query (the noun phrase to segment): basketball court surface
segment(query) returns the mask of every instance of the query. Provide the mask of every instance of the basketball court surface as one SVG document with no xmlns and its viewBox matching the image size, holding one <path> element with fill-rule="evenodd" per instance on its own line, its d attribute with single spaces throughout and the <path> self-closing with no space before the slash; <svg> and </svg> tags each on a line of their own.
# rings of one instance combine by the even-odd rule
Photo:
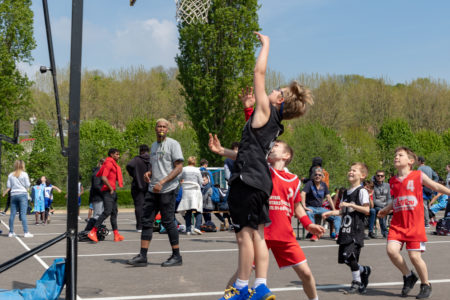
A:
<svg viewBox="0 0 450 300">
<path fill-rule="evenodd" d="M 112 234 L 97 244 L 82 241 L 78 245 L 78 299 L 89 300 L 178 299 L 217 299 L 221 297 L 228 279 L 235 271 L 237 264 L 237 248 L 234 233 L 228 231 L 193 235 L 180 234 L 180 243 L 183 265 L 178 267 L 163 268 L 159 265 L 171 255 L 167 234 L 154 233 L 149 252 L 149 263 L 147 267 L 137 268 L 127 265 L 126 260 L 136 255 L 140 248 L 140 234 L 135 231 L 134 212 L 119 212 L 119 230 L 125 238 L 124 242 L 114 243 Z M 367 295 L 346 295 L 342 292 L 348 287 L 351 281 L 351 274 L 347 265 L 337 265 L 337 244 L 330 237 L 327 229 L 327 234 L 317 242 L 306 240 L 299 240 L 316 280 L 319 298 L 336 300 L 341 299 L 399 299 L 400 291 L 403 283 L 401 274 L 390 262 L 385 251 L 386 240 L 380 238 L 367 240 L 361 254 L 360 264 L 373 266 Z M 34 238 L 23 239 L 23 229 L 17 217 L 15 221 L 15 230 L 18 238 L 7 238 L 9 216 L 0 216 L 0 229 L 4 232 L 0 237 L 0 249 L 2 263 L 63 233 L 66 229 L 66 214 L 57 213 L 52 216 L 51 224 L 38 226 L 34 225 L 34 216 L 28 216 L 29 231 L 34 234 Z M 0 289 L 15 289 L 32 288 L 48 266 L 58 257 L 65 257 L 66 244 L 64 240 L 11 269 L 1 273 Z M 433 289 L 433 299 L 450 299 L 450 238 L 431 235 L 433 228 L 427 230 L 428 236 L 427 251 L 422 255 L 427 264 Z M 306 299 L 301 283 L 291 268 L 280 270 L 271 254 L 268 279 L 268 285 L 280 300 Z M 419 291 L 419 281 L 408 298 L 413 300 Z M 86 223 L 79 220 L 79 230 L 83 230 Z M 86 218 L 87 213 L 81 213 L 82 219 Z M 218 221 L 213 215 L 213 221 L 218 225 Z M 62 300 L 65 296 L 65 290 L 61 295 Z M 181 216 L 177 214 L 177 219 L 181 221 Z M 105 224 L 110 227 L 108 218 Z"/>
</svg>

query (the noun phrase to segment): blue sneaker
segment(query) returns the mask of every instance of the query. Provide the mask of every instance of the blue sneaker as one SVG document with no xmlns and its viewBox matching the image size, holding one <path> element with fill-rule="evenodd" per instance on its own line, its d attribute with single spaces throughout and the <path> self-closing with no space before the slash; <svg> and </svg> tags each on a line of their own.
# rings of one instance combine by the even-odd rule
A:
<svg viewBox="0 0 450 300">
<path fill-rule="evenodd" d="M 272 293 L 265 284 L 262 284 L 260 285 L 254 289 L 251 290 L 251 294 L 249 298 L 247 299 L 256 300 L 275 300 L 276 298 L 276 296 L 272 294 Z"/>
<path fill-rule="evenodd" d="M 226 289 L 223 297 L 218 300 L 245 300 L 250 299 L 250 293 L 248 287 L 249 286 L 246 286 L 243 288 L 239 290 L 236 288 L 234 284 L 232 284 L 234 285 Z"/>
</svg>

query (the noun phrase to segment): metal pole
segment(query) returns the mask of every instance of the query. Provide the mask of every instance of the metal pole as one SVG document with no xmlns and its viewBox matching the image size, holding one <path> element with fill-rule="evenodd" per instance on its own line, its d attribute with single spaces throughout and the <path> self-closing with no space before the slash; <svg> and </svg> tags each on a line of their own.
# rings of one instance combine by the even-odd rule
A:
<svg viewBox="0 0 450 300">
<path fill-rule="evenodd" d="M 48 6 L 47 0 L 43 0 L 43 7 L 45 23 L 47 35 L 47 39 L 49 54 L 50 66 L 50 70 L 52 74 L 54 91 L 55 98 L 56 102 L 56 106 L 58 125 L 59 134 L 60 136 L 61 152 L 63 156 L 67 156 L 67 150 L 64 145 L 64 137 L 61 118 L 61 112 L 59 99 L 59 95 L 57 83 L 57 73 L 54 55 L 52 39 L 51 29 L 49 17 Z"/>
<path fill-rule="evenodd" d="M 83 0 L 72 0 L 72 17 L 71 40 L 70 80 L 69 105 L 69 131 L 68 150 L 69 154 L 68 159 L 68 193 L 67 216 L 67 245 L 66 254 L 67 258 L 66 267 L 66 299 L 71 300 L 76 300 L 77 282 L 77 237 L 78 215 L 78 188 L 79 166 L 79 145 L 80 111 L 81 68 L 82 46 L 83 8 Z"/>
</svg>

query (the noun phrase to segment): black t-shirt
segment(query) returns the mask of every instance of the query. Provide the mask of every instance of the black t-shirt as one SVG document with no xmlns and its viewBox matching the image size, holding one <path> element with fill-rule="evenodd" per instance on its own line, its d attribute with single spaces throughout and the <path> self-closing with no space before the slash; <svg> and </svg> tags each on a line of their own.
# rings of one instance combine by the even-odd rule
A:
<svg viewBox="0 0 450 300">
<path fill-rule="evenodd" d="M 328 187 L 327 186 L 324 182 L 320 182 L 320 188 L 317 189 L 313 180 L 309 180 L 305 185 L 302 191 L 306 192 L 306 206 L 319 207 L 321 207 L 324 199 L 329 193 Z"/>
<path fill-rule="evenodd" d="M 270 105 L 271 111 L 268 122 L 260 128 L 253 128 L 251 125 L 254 113 L 250 118 L 245 125 L 242 134 L 237 157 L 234 164 L 233 174 L 230 179 L 231 186 L 234 179 L 239 178 L 246 184 L 263 191 L 270 197 L 272 190 L 272 181 L 267 161 L 267 157 L 273 145 L 276 138 L 283 133 L 284 128 L 281 122 L 281 117 L 276 107 Z"/>
</svg>

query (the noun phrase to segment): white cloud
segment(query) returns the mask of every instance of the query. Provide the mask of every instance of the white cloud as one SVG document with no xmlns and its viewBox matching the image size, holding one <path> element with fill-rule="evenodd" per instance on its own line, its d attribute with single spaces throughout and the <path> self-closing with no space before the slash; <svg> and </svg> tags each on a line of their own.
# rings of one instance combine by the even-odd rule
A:
<svg viewBox="0 0 450 300">
<path fill-rule="evenodd" d="M 148 19 L 144 21 L 134 21 L 125 24 L 123 29 L 116 32 L 112 42 L 112 49 L 115 60 L 131 61 L 135 64 L 141 64 L 145 66 L 154 66 L 161 65 L 166 67 L 175 65 L 174 58 L 178 50 L 177 28 L 175 23 L 167 20 Z"/>
</svg>

